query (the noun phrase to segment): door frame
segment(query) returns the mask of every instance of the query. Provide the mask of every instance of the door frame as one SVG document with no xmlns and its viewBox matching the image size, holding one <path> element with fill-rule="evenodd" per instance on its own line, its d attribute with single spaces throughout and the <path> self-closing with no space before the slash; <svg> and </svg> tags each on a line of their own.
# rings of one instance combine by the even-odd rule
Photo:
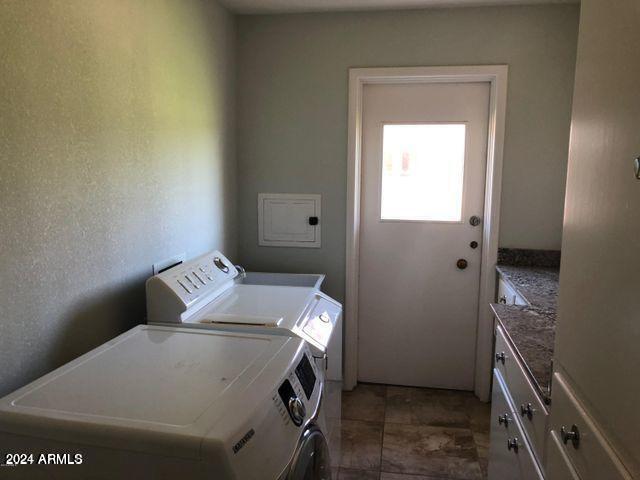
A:
<svg viewBox="0 0 640 480">
<path fill-rule="evenodd" d="M 496 276 L 495 268 L 497 260 L 501 186 L 507 93 L 508 65 L 482 65 L 474 66 L 395 67 L 387 68 L 349 68 L 347 205 L 346 244 L 344 375 L 343 389 L 351 390 L 356 386 L 358 374 L 358 314 L 359 262 L 361 193 L 363 89 L 366 84 L 410 84 L 489 82 L 490 94 L 485 192 L 478 320 L 477 327 L 475 382 L 474 392 L 483 401 L 489 401 L 491 382 L 490 370 L 493 341 L 493 317 L 489 304 L 494 301 Z"/>
</svg>

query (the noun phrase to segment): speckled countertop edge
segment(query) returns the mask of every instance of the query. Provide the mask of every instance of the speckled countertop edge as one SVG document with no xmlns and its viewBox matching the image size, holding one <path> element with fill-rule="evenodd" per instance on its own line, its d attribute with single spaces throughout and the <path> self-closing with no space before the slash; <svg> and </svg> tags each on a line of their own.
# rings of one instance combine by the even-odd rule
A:
<svg viewBox="0 0 640 480">
<path fill-rule="evenodd" d="M 525 366 L 531 379 L 544 401 L 548 403 L 551 378 L 557 304 L 558 280 L 558 268 L 504 265 L 498 265 L 497 270 L 503 279 L 530 304 L 526 306 L 492 304 L 491 307 L 499 323 L 507 336 L 509 341 Z"/>
<path fill-rule="evenodd" d="M 491 304 L 491 307 L 498 322 L 505 334 L 511 346 L 519 357 L 526 370 L 530 380 L 536 388 L 545 403 L 549 403 L 550 386 L 552 370 L 553 347 L 555 335 L 555 325 L 549 326 L 548 319 L 540 318 L 541 315 L 528 307 L 520 306 L 511 306 L 499 304 Z"/>
</svg>

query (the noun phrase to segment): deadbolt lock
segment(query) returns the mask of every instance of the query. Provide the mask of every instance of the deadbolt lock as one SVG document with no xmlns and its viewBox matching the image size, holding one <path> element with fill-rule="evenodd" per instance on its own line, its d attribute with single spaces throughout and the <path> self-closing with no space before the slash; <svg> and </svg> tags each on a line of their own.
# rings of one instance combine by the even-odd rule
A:
<svg viewBox="0 0 640 480">
<path fill-rule="evenodd" d="M 470 217 L 469 221 L 470 225 L 475 226 L 473 227 L 480 225 L 481 221 L 481 218 L 478 216 L 474 215 Z"/>
</svg>

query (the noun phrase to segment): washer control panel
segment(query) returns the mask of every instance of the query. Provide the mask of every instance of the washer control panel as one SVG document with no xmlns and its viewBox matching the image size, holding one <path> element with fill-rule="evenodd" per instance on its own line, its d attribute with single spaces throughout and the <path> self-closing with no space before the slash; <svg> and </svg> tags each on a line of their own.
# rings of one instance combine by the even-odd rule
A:
<svg viewBox="0 0 640 480">
<path fill-rule="evenodd" d="M 289 380 L 287 378 L 278 389 L 278 393 L 283 403 L 285 408 L 294 424 L 298 426 L 302 425 L 306 415 L 306 410 L 302 401 L 298 395 L 294 390 Z"/>
<path fill-rule="evenodd" d="M 310 360 L 309 354 L 305 352 L 296 366 L 278 388 L 273 396 L 273 400 L 277 408 L 285 423 L 291 422 L 296 426 L 301 426 L 307 417 L 307 402 L 312 401 L 313 394 L 317 392 L 318 379 L 313 364 Z"/>
</svg>

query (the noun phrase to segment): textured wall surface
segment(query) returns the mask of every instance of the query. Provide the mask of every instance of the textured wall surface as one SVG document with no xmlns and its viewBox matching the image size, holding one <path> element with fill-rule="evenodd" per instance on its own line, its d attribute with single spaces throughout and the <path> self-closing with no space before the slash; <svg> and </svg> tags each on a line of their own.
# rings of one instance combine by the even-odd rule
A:
<svg viewBox="0 0 640 480">
<path fill-rule="evenodd" d="M 0 396 L 140 322 L 145 314 L 144 281 L 151 273 L 152 263 L 183 251 L 190 257 L 217 246 L 233 255 L 235 246 L 235 165 L 233 147 L 233 59 L 235 35 L 233 18 L 211 0 L 43 0 L 37 1 L 3 0 L 0 9 L 0 290 Z"/>
<path fill-rule="evenodd" d="M 510 66 L 503 182 L 500 246 L 509 247 L 558 249 L 561 241 L 563 203 L 579 11 L 576 5 L 445 9 L 397 12 L 245 16 L 238 19 L 238 147 L 240 258 L 249 268 L 327 272 L 328 292 L 343 299 L 345 241 L 348 67 L 506 64 Z M 258 192 L 322 193 L 322 250 L 257 247 L 257 196 Z"/>
</svg>

